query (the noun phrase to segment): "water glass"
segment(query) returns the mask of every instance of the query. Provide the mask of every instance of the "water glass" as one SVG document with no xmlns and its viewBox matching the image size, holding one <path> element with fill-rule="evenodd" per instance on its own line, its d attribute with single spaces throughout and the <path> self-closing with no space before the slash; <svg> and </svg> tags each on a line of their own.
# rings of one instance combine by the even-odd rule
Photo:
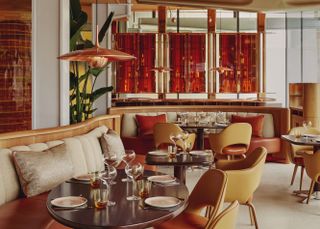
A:
<svg viewBox="0 0 320 229">
<path fill-rule="evenodd" d="M 151 186 L 151 182 L 149 180 L 145 179 L 140 179 L 135 182 L 135 187 L 134 194 L 135 196 L 139 196 L 140 198 L 145 199 L 149 197 L 150 193 Z"/>
<path fill-rule="evenodd" d="M 105 179 L 101 179 L 99 187 L 96 189 L 95 189 L 93 194 L 94 196 L 94 203 L 96 208 L 99 209 L 103 209 L 107 207 L 108 206 L 114 206 L 116 202 L 110 201 L 109 196 L 110 198 L 110 187 Z"/>
</svg>

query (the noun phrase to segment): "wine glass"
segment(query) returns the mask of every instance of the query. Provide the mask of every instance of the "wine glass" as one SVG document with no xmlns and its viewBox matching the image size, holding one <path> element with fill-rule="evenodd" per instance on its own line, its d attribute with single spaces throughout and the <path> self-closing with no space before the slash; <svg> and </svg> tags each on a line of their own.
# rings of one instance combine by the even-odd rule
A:
<svg viewBox="0 0 320 229">
<path fill-rule="evenodd" d="M 122 160 L 125 164 L 126 166 L 133 162 L 136 156 L 135 151 L 133 150 L 125 150 L 125 152 L 123 156 L 122 155 Z M 126 172 L 127 176 L 127 177 L 122 179 L 122 182 L 129 182 L 131 181 L 127 173 Z"/>
<path fill-rule="evenodd" d="M 117 176 L 117 170 L 114 166 L 110 165 L 107 165 L 103 175 L 103 179 L 104 179 L 109 183 L 107 184 L 112 185 L 116 184 L 116 182 L 114 181 Z"/>
<path fill-rule="evenodd" d="M 116 153 L 109 152 L 108 154 L 105 154 L 103 160 L 104 160 L 104 164 L 107 166 L 110 165 L 116 167 L 121 163 L 121 158 L 118 157 Z"/>
<path fill-rule="evenodd" d="M 140 200 L 141 198 L 137 195 L 135 195 L 136 191 L 136 182 L 140 177 L 141 179 L 144 169 L 143 165 L 140 163 L 134 163 L 132 164 L 128 164 L 125 168 L 126 174 L 132 179 L 133 187 L 133 195 L 129 196 L 127 196 L 127 200 Z"/>
<path fill-rule="evenodd" d="M 102 206 L 112 206 L 116 205 L 116 202 L 110 200 L 110 195 L 111 189 L 108 176 L 105 176 L 101 178 L 101 184 L 99 189 L 97 191 L 96 189 L 95 198 L 95 204 L 96 208 L 100 209 L 104 207 Z M 99 201 L 100 198 L 101 204 Z M 114 166 L 113 168 L 115 169 Z"/>
</svg>

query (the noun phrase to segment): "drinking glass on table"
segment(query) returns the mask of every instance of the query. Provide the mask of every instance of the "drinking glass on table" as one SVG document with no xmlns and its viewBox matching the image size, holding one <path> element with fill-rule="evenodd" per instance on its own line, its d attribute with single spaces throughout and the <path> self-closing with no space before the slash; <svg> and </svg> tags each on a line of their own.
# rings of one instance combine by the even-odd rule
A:
<svg viewBox="0 0 320 229">
<path fill-rule="evenodd" d="M 129 196 L 127 196 L 127 200 L 139 200 L 141 199 L 140 196 L 134 195 L 138 192 L 136 192 L 137 184 L 137 180 L 141 179 L 144 171 L 144 168 L 142 164 L 138 163 L 131 163 L 133 164 L 128 164 L 125 168 L 126 172 L 130 178 L 131 178 L 133 182 L 132 181 L 133 191 L 133 195 Z"/>
<path fill-rule="evenodd" d="M 136 156 L 135 151 L 133 150 L 125 150 L 125 152 L 123 156 L 122 155 L 122 160 L 125 164 L 126 166 L 133 162 Z M 127 176 L 127 177 L 122 179 L 122 182 L 128 182 L 132 181 L 130 180 L 128 175 L 126 172 Z"/>
<path fill-rule="evenodd" d="M 114 181 L 117 176 L 117 170 L 114 166 L 110 165 L 107 165 L 105 170 L 102 176 L 103 179 L 107 181 L 109 185 L 113 185 L 117 183 Z"/>
<path fill-rule="evenodd" d="M 107 207 L 108 206 L 114 206 L 116 202 L 110 201 L 110 185 L 109 185 L 107 180 L 101 177 L 99 186 L 96 190 L 95 189 L 93 194 L 94 196 L 94 203 L 96 208 L 99 209 L 103 209 Z"/>
</svg>

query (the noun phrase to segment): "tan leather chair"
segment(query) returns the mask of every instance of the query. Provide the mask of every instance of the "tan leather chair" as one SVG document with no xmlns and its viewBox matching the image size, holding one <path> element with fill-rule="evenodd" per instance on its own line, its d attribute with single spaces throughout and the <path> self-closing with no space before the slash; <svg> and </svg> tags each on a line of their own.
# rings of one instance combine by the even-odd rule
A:
<svg viewBox="0 0 320 229">
<path fill-rule="evenodd" d="M 259 186 L 264 164 L 267 154 L 267 150 L 263 147 L 259 147 L 251 153 L 245 159 L 233 161 L 224 160 L 220 160 L 216 162 L 216 168 L 226 171 L 228 177 L 227 192 L 226 190 L 225 202 L 232 202 L 236 200 L 243 205 L 247 205 L 249 208 L 251 223 L 255 225 L 256 229 L 258 228 L 258 225 L 254 206 L 252 202 L 254 192 Z"/>
<path fill-rule="evenodd" d="M 226 173 L 220 170 L 214 169 L 210 169 L 204 173 L 196 185 L 189 197 L 189 204 L 185 211 L 176 217 L 159 225 L 153 228 L 160 229 L 177 229 L 200 228 L 209 228 L 209 224 L 221 211 L 224 202 L 224 198 L 227 184 L 227 177 Z M 211 210 L 208 218 L 200 215 L 201 211 L 207 207 L 212 207 L 212 212 Z"/>
<path fill-rule="evenodd" d="M 162 144 L 168 144 L 173 145 L 173 143 L 170 138 L 171 134 L 175 135 L 182 134 L 183 130 L 176 124 L 172 123 L 158 123 L 154 125 L 153 130 L 155 147 L 158 149 Z M 193 148 L 195 140 L 196 135 L 193 133 L 191 133 L 186 140 L 187 144 L 191 144 L 191 149 Z M 177 147 L 182 148 L 180 149 L 185 150 L 185 146 L 181 140 L 177 141 Z"/>
<path fill-rule="evenodd" d="M 319 183 L 320 183 L 320 179 L 319 181 L 320 175 L 320 151 L 316 151 L 318 152 L 312 154 L 304 153 L 302 155 L 304 162 L 307 175 L 311 178 L 311 183 L 307 199 L 307 204 L 309 203 L 310 197 L 313 192 L 314 186 L 316 182 Z"/>
<path fill-rule="evenodd" d="M 232 155 L 232 157 L 237 156 L 241 156 L 244 158 L 247 151 L 249 147 L 252 133 L 252 128 L 250 124 L 246 123 L 233 123 L 224 129 L 224 130 L 217 134 L 209 134 L 209 140 L 210 146 L 213 151 L 218 158 L 222 155 L 227 156 L 228 160 Z"/>
<path fill-rule="evenodd" d="M 306 152 L 312 154 L 313 152 L 313 147 L 311 146 L 307 146 L 290 144 L 290 149 L 288 153 L 289 160 L 295 165 L 290 185 L 293 185 L 298 167 L 301 167 L 300 178 L 300 182 L 299 191 L 302 191 L 302 187 L 304 170 L 304 163 L 303 159 L 301 155 L 302 154 Z M 290 130 L 288 134 L 293 135 L 298 131 L 302 134 L 320 134 L 319 130 L 315 128 L 307 128 L 307 129 L 303 127 L 295 127 Z"/>
<path fill-rule="evenodd" d="M 234 229 L 236 224 L 237 214 L 238 216 L 239 205 L 238 201 L 235 201 L 232 203 L 225 209 L 215 218 L 213 218 L 212 222 L 208 223 L 208 227 L 206 228 L 215 229 Z"/>
</svg>

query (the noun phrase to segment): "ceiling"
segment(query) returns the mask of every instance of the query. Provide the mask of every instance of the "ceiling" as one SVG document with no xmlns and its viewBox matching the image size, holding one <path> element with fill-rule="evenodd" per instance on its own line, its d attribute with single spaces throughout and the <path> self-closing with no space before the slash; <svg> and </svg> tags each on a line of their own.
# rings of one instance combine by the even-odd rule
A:
<svg viewBox="0 0 320 229">
<path fill-rule="evenodd" d="M 160 5 L 169 5 L 186 7 L 201 8 L 207 8 L 228 9 L 233 10 L 256 11 L 288 11 L 304 9 L 308 9 L 315 10 L 320 9 L 320 0 L 130 0 L 98 0 L 98 3 L 113 4 L 125 4 L 130 1 L 134 7 L 137 2 L 141 4 Z M 80 0 L 84 4 L 88 4 L 95 3 L 97 0 Z M 4 0 L 9 2 L 9 0 Z"/>
</svg>

